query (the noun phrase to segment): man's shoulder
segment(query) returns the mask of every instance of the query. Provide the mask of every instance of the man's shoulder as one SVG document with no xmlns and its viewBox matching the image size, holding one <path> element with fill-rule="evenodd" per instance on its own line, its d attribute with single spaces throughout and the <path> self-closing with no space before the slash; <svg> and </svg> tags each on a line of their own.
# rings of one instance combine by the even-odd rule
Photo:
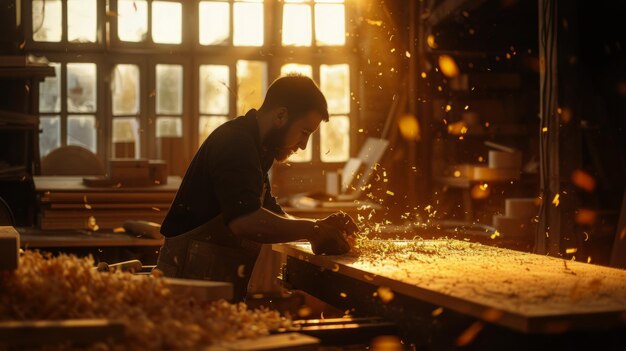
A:
<svg viewBox="0 0 626 351">
<path fill-rule="evenodd" d="M 255 139 L 250 129 L 243 123 L 242 117 L 238 117 L 224 123 L 218 127 L 209 135 L 209 139 L 215 139 L 220 140 L 226 138 L 230 139 L 235 137 L 238 138 Z"/>
</svg>

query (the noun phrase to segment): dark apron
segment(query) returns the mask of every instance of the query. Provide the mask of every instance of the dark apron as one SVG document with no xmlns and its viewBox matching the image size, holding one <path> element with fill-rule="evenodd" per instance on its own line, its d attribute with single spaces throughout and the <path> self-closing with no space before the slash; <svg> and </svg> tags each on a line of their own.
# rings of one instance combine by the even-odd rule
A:
<svg viewBox="0 0 626 351">
<path fill-rule="evenodd" d="M 261 245 L 251 241 L 239 239 L 225 226 L 221 214 L 208 222 L 192 230 L 171 238 L 166 238 L 159 253 L 156 268 L 160 270 L 168 277 L 207 280 L 228 282 L 233 283 L 234 301 L 243 301 L 246 296 L 248 283 L 255 263 L 260 251 Z"/>
</svg>

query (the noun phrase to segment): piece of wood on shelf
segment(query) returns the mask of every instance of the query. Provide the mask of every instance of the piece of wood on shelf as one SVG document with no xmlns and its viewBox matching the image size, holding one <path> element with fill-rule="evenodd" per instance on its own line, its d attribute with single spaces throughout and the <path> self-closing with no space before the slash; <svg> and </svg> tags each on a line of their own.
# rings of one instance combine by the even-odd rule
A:
<svg viewBox="0 0 626 351">
<path fill-rule="evenodd" d="M 10 270 L 14 270 L 18 268 L 19 254 L 19 233 L 11 226 L 0 226 L 0 271 Z"/>
<path fill-rule="evenodd" d="M 49 346 L 68 342 L 74 345 L 87 345 L 98 341 L 111 340 L 121 340 L 124 336 L 124 324 L 103 319 L 71 319 L 67 320 L 47 321 L 48 320 L 33 321 L 8 321 L 0 322 L 0 345 L 7 346 L 11 349 L 17 347 L 21 348 L 30 346 L 43 345 Z"/>
<path fill-rule="evenodd" d="M 192 297 L 200 301 L 212 301 L 221 299 L 232 300 L 233 296 L 233 287 L 231 283 L 224 282 L 174 278 L 163 278 L 166 284 L 173 294 L 180 296 Z"/>
<path fill-rule="evenodd" d="M 284 334 L 280 334 L 265 336 L 253 339 L 243 340 L 226 343 L 222 345 L 209 348 L 210 351 L 262 351 L 269 350 L 292 351 L 314 351 L 319 350 L 319 346 L 320 342 L 317 338 L 302 334 L 296 333 L 286 333 Z"/>
</svg>

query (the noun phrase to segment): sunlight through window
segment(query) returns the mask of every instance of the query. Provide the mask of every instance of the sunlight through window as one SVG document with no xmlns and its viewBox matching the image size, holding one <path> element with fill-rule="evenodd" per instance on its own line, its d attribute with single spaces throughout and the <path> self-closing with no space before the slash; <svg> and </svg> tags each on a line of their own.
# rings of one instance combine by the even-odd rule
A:
<svg viewBox="0 0 626 351">
<path fill-rule="evenodd" d="M 138 42 L 145 41 L 147 34 L 148 25 L 147 6 L 147 1 L 143 0 L 118 0 L 118 15 L 117 19 L 118 23 L 118 38 L 123 41 L 132 42 Z"/>
<path fill-rule="evenodd" d="M 321 46 L 324 45 L 345 45 L 345 12 L 343 4 L 315 4 L 315 26 L 316 44 Z"/>
<path fill-rule="evenodd" d="M 112 111 L 114 115 L 128 115 L 137 114 L 139 110 L 140 78 L 138 66 L 129 64 L 117 64 L 113 70 L 111 86 L 112 96 Z"/>
<path fill-rule="evenodd" d="M 199 141 L 198 146 L 199 148 L 209 135 L 222 124 L 226 122 L 229 118 L 222 116 L 204 116 L 200 117 L 199 126 Z"/>
<path fill-rule="evenodd" d="M 267 84 L 267 64 L 263 61 L 255 61 L 239 60 L 236 65 L 237 83 L 237 115 L 244 115 L 250 108 L 259 108 L 263 101 Z"/>
<path fill-rule="evenodd" d="M 340 64 L 336 65 L 320 65 L 320 88 L 327 99 L 329 112 L 332 114 L 342 114 L 349 113 L 350 109 L 350 93 L 349 70 L 349 64 Z"/>
<path fill-rule="evenodd" d="M 67 5 L 68 16 L 67 17 L 68 41 L 82 43 L 90 42 L 92 43 L 96 42 L 97 32 L 97 0 L 68 0 Z"/>
<path fill-rule="evenodd" d="M 300 74 L 306 76 L 310 78 L 312 78 L 313 74 L 311 65 L 300 64 L 294 63 L 290 63 L 283 65 L 281 68 L 281 76 L 282 76 L 294 73 Z"/>
<path fill-rule="evenodd" d="M 348 116 L 332 116 L 327 124 L 323 122 L 320 126 L 320 157 L 323 162 L 343 162 L 348 160 L 349 156 L 349 143 L 350 121 Z"/>
<path fill-rule="evenodd" d="M 236 46 L 262 46 L 264 42 L 264 14 L 263 3 L 253 2 L 236 2 L 234 5 L 234 29 L 233 44 Z"/>
<path fill-rule="evenodd" d="M 226 43 L 230 35 L 230 7 L 229 3 L 225 2 L 201 1 L 199 5 L 199 43 L 202 45 L 218 45 Z"/>
<path fill-rule="evenodd" d="M 201 65 L 199 81 L 200 87 L 199 91 L 200 113 L 205 114 L 228 115 L 230 110 L 229 107 L 229 91 L 230 87 L 229 70 L 229 66 L 215 65 Z"/>
<path fill-rule="evenodd" d="M 60 0 L 32 0 L 32 22 L 33 40 L 41 42 L 60 42 L 62 37 L 62 6 Z"/>
<path fill-rule="evenodd" d="M 152 6 L 152 38 L 155 43 L 174 44 L 180 44 L 182 39 L 182 3 L 159 1 L 153 1 Z"/>
<path fill-rule="evenodd" d="M 310 46 L 312 42 L 311 9 L 310 5 L 290 4 L 285 4 L 283 8 L 282 37 L 282 44 L 286 46 L 292 45 L 295 46 Z"/>
</svg>

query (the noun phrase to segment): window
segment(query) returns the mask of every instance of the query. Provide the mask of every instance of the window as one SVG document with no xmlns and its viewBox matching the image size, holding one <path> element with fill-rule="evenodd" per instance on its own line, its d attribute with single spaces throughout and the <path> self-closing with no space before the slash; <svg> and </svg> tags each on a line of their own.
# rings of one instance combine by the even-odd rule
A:
<svg viewBox="0 0 626 351">
<path fill-rule="evenodd" d="M 138 66 L 133 64 L 118 64 L 113 67 L 111 78 L 112 112 L 112 136 L 111 141 L 113 148 L 112 153 L 112 157 L 121 158 L 130 158 L 139 157 L 140 153 L 140 97 L 141 93 L 140 84 L 140 71 Z"/>
<path fill-rule="evenodd" d="M 43 157 L 54 149 L 63 145 L 78 145 L 97 153 L 97 132 L 96 117 L 98 112 L 97 95 L 97 72 L 95 63 L 51 63 L 55 70 L 56 77 L 48 77 L 45 81 L 40 83 L 40 126 L 43 133 L 40 143 L 40 152 Z"/>
<path fill-rule="evenodd" d="M 285 0 L 279 3 L 255 0 L 32 0 L 25 3 L 24 19 L 27 51 L 48 57 L 53 63 L 57 75 L 42 82 L 40 101 L 41 125 L 40 149 L 42 156 L 63 145 L 82 145 L 105 159 L 113 157 L 173 157 L 169 161 L 181 163 L 182 154 L 188 163 L 197 148 L 213 130 L 228 120 L 261 106 L 268 84 L 282 73 L 298 72 L 314 79 L 327 97 L 331 117 L 310 140 L 305 151 L 291 156 L 293 164 L 344 162 L 350 155 L 350 129 L 355 115 L 350 106 L 350 84 L 355 70 L 346 39 L 346 5 L 343 0 Z M 281 20 L 269 22 L 268 15 Z M 173 174 L 185 172 L 184 165 Z"/>
<path fill-rule="evenodd" d="M 89 43 L 96 43 L 98 38 L 98 21 L 97 0 L 66 0 L 62 2 L 61 0 L 32 0 L 31 7 L 31 11 L 32 15 L 31 20 L 32 40 L 36 42 L 50 42 Z M 64 17 L 67 23 L 65 29 L 62 25 Z"/>
<path fill-rule="evenodd" d="M 135 43 L 170 44 L 176 45 L 182 43 L 183 31 L 182 32 L 183 4 L 176 1 L 119 0 L 113 1 L 117 7 L 117 12 L 113 14 L 116 19 L 116 30 L 117 38 L 120 42 Z"/>
</svg>

